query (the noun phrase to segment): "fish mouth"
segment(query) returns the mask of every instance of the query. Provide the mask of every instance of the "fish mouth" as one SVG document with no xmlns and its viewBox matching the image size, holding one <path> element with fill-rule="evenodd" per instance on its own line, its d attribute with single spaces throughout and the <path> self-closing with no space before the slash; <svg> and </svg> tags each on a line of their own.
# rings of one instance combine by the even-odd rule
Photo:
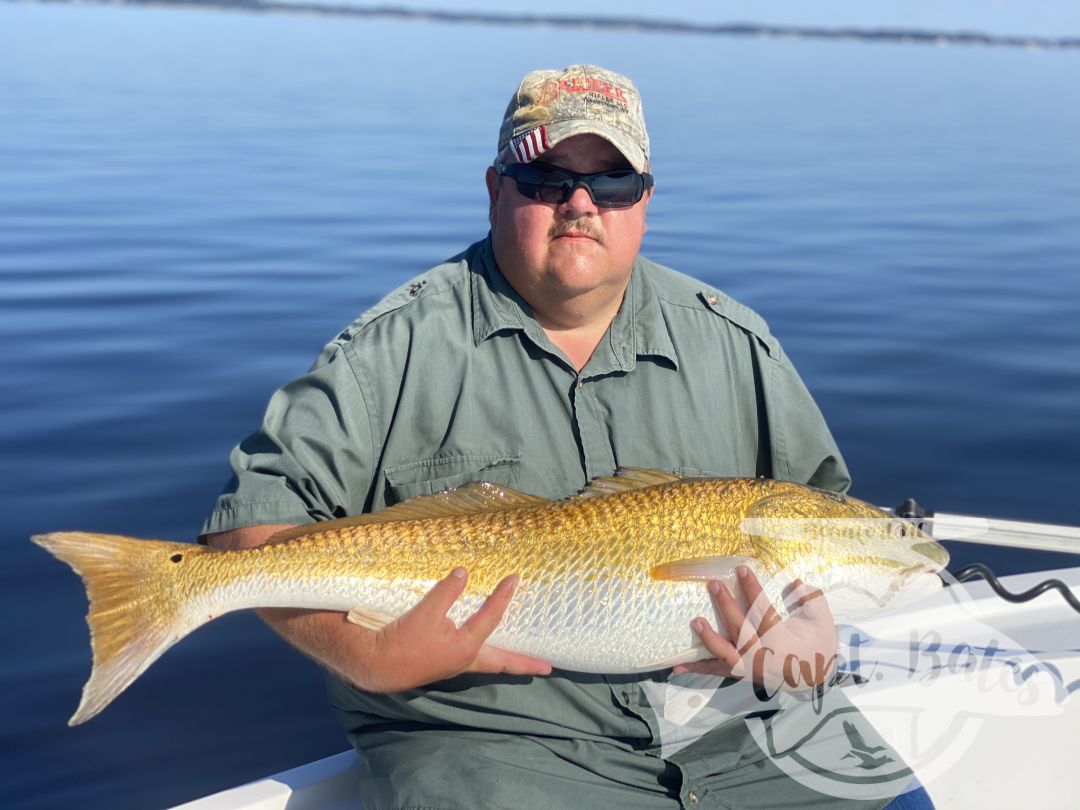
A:
<svg viewBox="0 0 1080 810">
<path fill-rule="evenodd" d="M 904 568 L 900 573 L 900 577 L 894 582 L 892 590 L 900 603 L 907 603 L 939 591 L 944 583 L 942 574 L 949 562 L 949 553 L 942 545 L 931 539 L 913 545 L 911 549 L 917 556 L 918 562 Z"/>
<path fill-rule="evenodd" d="M 905 606 L 922 600 L 940 591 L 944 583 L 941 577 L 941 569 L 935 564 L 917 564 L 900 570 L 884 593 L 875 600 L 879 608 L 893 608 Z"/>
<path fill-rule="evenodd" d="M 950 557 L 949 553 L 942 545 L 935 541 L 931 541 L 922 542 L 915 544 L 911 549 L 929 562 L 915 567 L 926 570 L 930 573 L 936 573 L 944 569 L 948 565 Z"/>
</svg>

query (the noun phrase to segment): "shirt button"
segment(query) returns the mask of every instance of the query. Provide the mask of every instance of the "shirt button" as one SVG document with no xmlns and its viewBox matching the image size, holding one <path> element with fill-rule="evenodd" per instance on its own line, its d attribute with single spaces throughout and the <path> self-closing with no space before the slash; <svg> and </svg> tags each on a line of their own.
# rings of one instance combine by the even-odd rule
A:
<svg viewBox="0 0 1080 810">
<path fill-rule="evenodd" d="M 709 305 L 717 305 L 719 302 L 719 296 L 715 294 L 709 294 L 706 299 Z"/>
<path fill-rule="evenodd" d="M 691 805 L 695 805 L 699 804 L 700 800 L 698 794 L 694 791 L 690 791 L 687 796 L 687 800 Z"/>
<path fill-rule="evenodd" d="M 584 381 L 580 379 L 576 382 L 576 388 L 580 389 L 581 388 L 583 387 Z"/>
</svg>

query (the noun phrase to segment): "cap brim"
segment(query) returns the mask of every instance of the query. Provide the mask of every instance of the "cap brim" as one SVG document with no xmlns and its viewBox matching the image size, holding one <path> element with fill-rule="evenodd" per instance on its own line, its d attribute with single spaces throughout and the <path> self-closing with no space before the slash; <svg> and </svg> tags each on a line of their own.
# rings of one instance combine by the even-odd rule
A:
<svg viewBox="0 0 1080 810">
<path fill-rule="evenodd" d="M 546 128 L 548 141 L 553 147 L 565 139 L 582 134 L 593 134 L 603 138 L 615 146 L 637 172 L 644 172 L 648 165 L 648 157 L 633 138 L 619 128 L 595 120 L 573 120 L 548 124 Z M 538 158 L 543 160 L 543 153 Z"/>
</svg>

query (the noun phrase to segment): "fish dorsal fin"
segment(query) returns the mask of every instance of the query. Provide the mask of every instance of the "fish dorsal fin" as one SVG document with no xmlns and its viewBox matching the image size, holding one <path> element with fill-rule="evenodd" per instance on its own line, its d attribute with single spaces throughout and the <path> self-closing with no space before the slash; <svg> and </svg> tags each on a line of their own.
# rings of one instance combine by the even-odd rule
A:
<svg viewBox="0 0 1080 810">
<path fill-rule="evenodd" d="M 603 496 L 663 484 L 677 482 L 685 479 L 677 475 L 657 470 L 629 467 L 622 467 L 617 470 L 614 476 L 596 478 L 591 481 L 577 494 L 573 498 L 586 498 Z"/>
<path fill-rule="evenodd" d="M 505 511 L 544 505 L 551 503 L 548 499 L 519 492 L 510 488 L 487 482 L 472 482 L 459 487 L 428 495 L 417 496 L 379 511 L 328 521 L 323 521 L 287 529 L 272 536 L 267 543 L 281 543 L 315 533 L 346 529 L 367 525 Z"/>
</svg>

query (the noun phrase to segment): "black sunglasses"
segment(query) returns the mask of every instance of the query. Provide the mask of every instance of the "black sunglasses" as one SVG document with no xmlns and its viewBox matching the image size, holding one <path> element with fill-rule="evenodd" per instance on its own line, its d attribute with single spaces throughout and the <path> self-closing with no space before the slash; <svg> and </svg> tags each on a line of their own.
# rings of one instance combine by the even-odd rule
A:
<svg viewBox="0 0 1080 810">
<path fill-rule="evenodd" d="M 520 194 L 531 199 L 550 204 L 561 204 L 567 202 L 579 186 L 585 188 L 595 205 L 601 208 L 623 208 L 636 205 L 654 182 L 651 174 L 625 169 L 583 174 L 541 162 L 535 161 L 527 164 L 514 163 L 495 167 L 499 175 L 512 177 Z"/>
</svg>

